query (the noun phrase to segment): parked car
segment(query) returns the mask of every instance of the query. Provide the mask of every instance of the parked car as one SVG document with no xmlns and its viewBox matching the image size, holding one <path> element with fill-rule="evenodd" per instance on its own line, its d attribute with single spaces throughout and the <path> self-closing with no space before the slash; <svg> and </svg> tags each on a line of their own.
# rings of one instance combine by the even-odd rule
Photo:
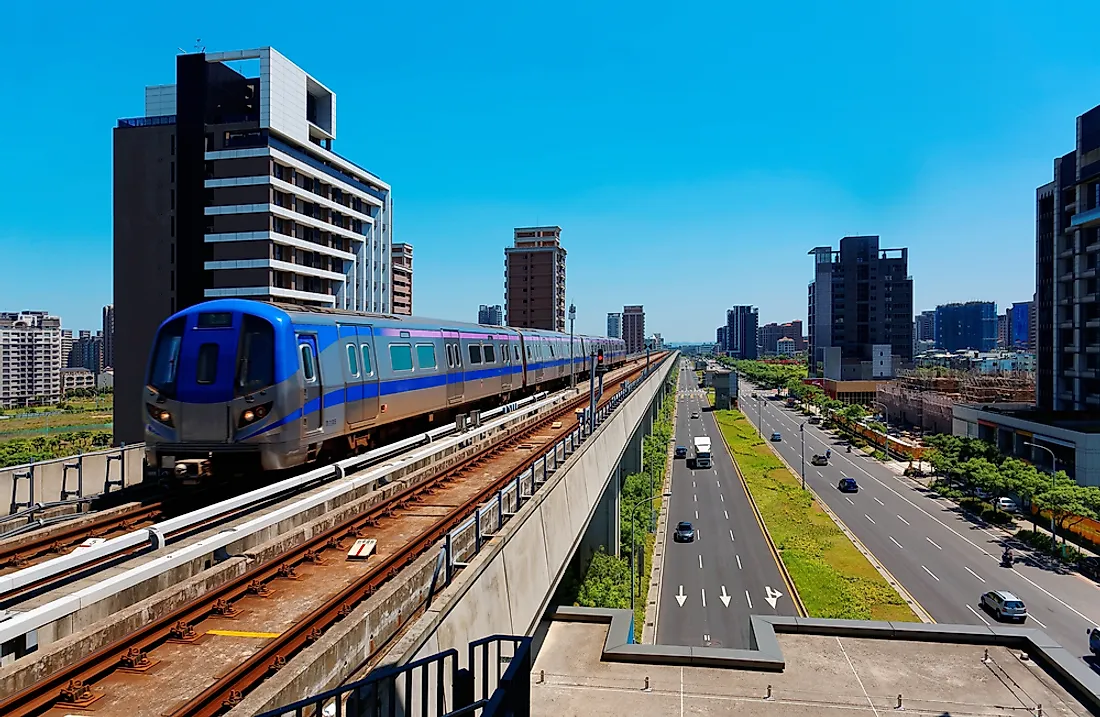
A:
<svg viewBox="0 0 1100 717">
<path fill-rule="evenodd" d="M 1005 497 L 1000 497 L 994 503 L 995 507 L 1007 513 L 1017 513 L 1017 505 L 1012 499 Z"/>
<path fill-rule="evenodd" d="M 823 454 L 814 454 L 811 460 L 812 465 L 819 466 L 824 466 L 828 465 L 828 457 Z"/>
<path fill-rule="evenodd" d="M 779 442 L 782 440 L 780 432 L 772 432 L 770 440 L 774 442 Z"/>
<path fill-rule="evenodd" d="M 1100 627 L 1093 627 L 1088 630 L 1088 636 L 1090 652 L 1095 656 L 1100 657 Z"/>
<path fill-rule="evenodd" d="M 680 445 L 675 447 L 675 458 L 686 458 L 687 454 L 687 447 Z"/>
<path fill-rule="evenodd" d="M 674 533 L 674 542 L 694 542 L 695 532 L 692 523 L 687 521 L 683 521 L 678 524 Z"/>
<path fill-rule="evenodd" d="M 816 415 L 813 416 L 809 418 L 809 423 L 812 424 L 820 424 L 822 420 L 820 416 Z"/>
<path fill-rule="evenodd" d="M 838 490 L 845 493 L 850 492 L 854 493 L 858 491 L 858 485 L 856 479 L 849 477 L 843 477 L 838 484 Z"/>
<path fill-rule="evenodd" d="M 999 620 L 1017 620 L 1023 623 L 1027 617 L 1027 611 L 1023 602 L 1012 593 L 1002 590 L 985 592 L 981 597 L 980 605 L 990 612 Z"/>
<path fill-rule="evenodd" d="M 1087 577 L 1100 582 L 1100 557 L 1090 556 L 1084 556 L 1078 562 L 1078 569 Z"/>
</svg>

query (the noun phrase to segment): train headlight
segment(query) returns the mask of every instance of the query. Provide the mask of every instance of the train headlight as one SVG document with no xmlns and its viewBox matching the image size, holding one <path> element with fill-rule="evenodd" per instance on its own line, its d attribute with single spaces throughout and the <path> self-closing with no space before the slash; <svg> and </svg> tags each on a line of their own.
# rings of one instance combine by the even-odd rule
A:
<svg viewBox="0 0 1100 717">
<path fill-rule="evenodd" d="M 247 408 L 241 413 L 238 426 L 242 428 L 262 419 L 269 414 L 272 406 L 272 401 L 263 405 L 254 407 Z"/>
<path fill-rule="evenodd" d="M 151 404 L 147 404 L 147 412 L 152 419 L 162 424 L 170 427 L 174 426 L 173 418 L 171 412 L 163 408 Z"/>
</svg>

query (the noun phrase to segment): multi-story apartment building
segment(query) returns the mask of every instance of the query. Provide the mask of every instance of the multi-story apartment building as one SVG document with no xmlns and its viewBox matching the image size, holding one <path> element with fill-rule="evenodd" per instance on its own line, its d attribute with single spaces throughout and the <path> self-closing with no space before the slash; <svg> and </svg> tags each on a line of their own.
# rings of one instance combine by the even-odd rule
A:
<svg viewBox="0 0 1100 717">
<path fill-rule="evenodd" d="M 478 313 L 478 324 L 485 325 L 498 326 L 503 325 L 503 311 L 501 305 L 480 305 Z"/>
<path fill-rule="evenodd" d="M 758 359 L 758 310 L 752 306 L 740 305 L 727 310 L 726 333 L 727 344 L 726 350 L 729 355 L 739 359 Z"/>
<path fill-rule="evenodd" d="M 332 91 L 270 47 L 253 50 L 176 56 L 176 84 L 146 87 L 144 117 L 120 120 L 114 132 L 114 257 L 116 336 L 112 344 L 118 377 L 114 419 L 115 441 L 140 441 L 143 437 L 143 410 L 140 397 L 148 351 L 159 323 L 176 311 L 210 298 L 243 297 L 382 313 L 391 312 L 392 203 L 389 186 L 373 174 L 331 150 L 336 134 L 336 100 Z"/>
<path fill-rule="evenodd" d="M 412 315 L 413 311 L 413 245 L 406 243 L 393 243 L 391 247 L 391 272 L 392 313 L 402 315 Z"/>
<path fill-rule="evenodd" d="M 67 368 L 84 368 L 96 374 L 101 373 L 105 367 L 104 356 L 104 341 L 102 333 L 97 331 L 94 336 L 90 330 L 80 330 L 77 338 L 73 341 L 67 364 Z"/>
<path fill-rule="evenodd" d="M 727 350 L 727 327 L 723 325 L 716 328 L 716 343 L 719 351 L 724 352 Z"/>
<path fill-rule="evenodd" d="M 854 236 L 841 238 L 839 252 L 831 247 L 818 247 L 811 250 L 815 262 L 814 279 L 808 286 L 809 360 L 811 373 L 833 381 L 873 381 L 892 377 L 896 363 L 911 364 L 913 348 L 913 281 L 908 275 L 908 248 L 881 249 L 878 236 Z M 847 393 L 873 396 L 873 386 L 860 386 Z"/>
<path fill-rule="evenodd" d="M 622 338 L 622 312 L 609 312 L 607 315 L 607 326 L 606 330 L 608 338 Z"/>
<path fill-rule="evenodd" d="M 566 251 L 560 243 L 561 227 L 555 226 L 514 228 L 514 246 L 505 248 L 505 303 L 507 325 L 521 328 L 536 328 L 562 332 L 566 331 Z"/>
<path fill-rule="evenodd" d="M 68 392 L 75 389 L 92 389 L 96 388 L 96 374 L 85 368 L 64 368 L 60 370 L 62 390 L 62 397 Z"/>
<path fill-rule="evenodd" d="M 104 367 L 113 367 L 114 363 L 114 347 L 115 341 L 114 308 L 113 304 L 103 307 L 102 314 L 103 357 Z"/>
<path fill-rule="evenodd" d="M 782 337 L 777 340 L 777 346 L 776 355 L 784 357 L 791 357 L 796 355 L 797 351 L 796 341 L 792 338 L 788 337 Z"/>
<path fill-rule="evenodd" d="M 928 310 L 922 312 L 916 316 L 914 331 L 914 341 L 919 342 L 930 341 L 934 342 L 936 337 L 935 326 L 935 310 Z"/>
<path fill-rule="evenodd" d="M 0 312 L 0 407 L 13 408 L 57 403 L 61 396 L 61 339 L 60 318 L 41 311 Z"/>
<path fill-rule="evenodd" d="M 630 305 L 623 308 L 622 317 L 622 338 L 626 345 L 627 353 L 637 353 L 645 350 L 646 340 L 644 307 L 640 305 Z"/>
<path fill-rule="evenodd" d="M 937 347 L 949 352 L 967 350 L 986 352 L 993 350 L 997 343 L 997 308 L 994 302 L 973 301 L 964 303 L 953 303 L 936 306 Z"/>
<path fill-rule="evenodd" d="M 60 345 L 59 368 L 68 368 L 73 348 L 74 342 L 73 333 L 71 329 L 60 329 Z"/>
<path fill-rule="evenodd" d="M 1005 313 L 997 315 L 997 327 L 996 346 L 1000 348 L 1006 347 L 1009 343 L 1011 316 L 1011 307 Z"/>
<path fill-rule="evenodd" d="M 1014 302 L 1006 312 L 1008 327 L 1007 343 L 1010 348 L 1020 351 L 1033 351 L 1035 347 L 1031 346 L 1031 323 L 1034 312 L 1033 302 Z"/>
<path fill-rule="evenodd" d="M 783 324 L 771 323 L 758 327 L 758 335 L 757 344 L 762 355 L 779 355 L 778 348 L 778 341 L 782 338 L 789 338 L 794 342 L 795 352 L 804 350 L 804 341 L 802 321 L 797 320 Z"/>
</svg>

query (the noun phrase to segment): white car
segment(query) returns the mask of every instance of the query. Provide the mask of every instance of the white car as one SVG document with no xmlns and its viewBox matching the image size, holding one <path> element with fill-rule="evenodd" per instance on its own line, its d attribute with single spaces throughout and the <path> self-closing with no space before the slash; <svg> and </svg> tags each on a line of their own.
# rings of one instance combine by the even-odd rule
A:
<svg viewBox="0 0 1100 717">
<path fill-rule="evenodd" d="M 1017 513 L 1017 506 L 1015 502 L 1009 498 L 1005 497 L 1002 497 L 997 499 L 994 503 L 995 507 L 1006 513 Z"/>
</svg>

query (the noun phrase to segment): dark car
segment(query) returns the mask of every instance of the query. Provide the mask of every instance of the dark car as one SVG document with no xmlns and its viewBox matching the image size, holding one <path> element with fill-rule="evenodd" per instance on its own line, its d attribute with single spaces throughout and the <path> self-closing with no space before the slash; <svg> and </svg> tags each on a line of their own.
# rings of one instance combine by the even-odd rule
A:
<svg viewBox="0 0 1100 717">
<path fill-rule="evenodd" d="M 855 479 L 850 477 L 843 477 L 838 484 L 838 490 L 845 493 L 850 492 L 854 493 L 858 491 L 858 485 Z"/>
<path fill-rule="evenodd" d="M 812 465 L 817 466 L 824 466 L 828 465 L 828 457 L 823 454 L 814 454 L 811 460 Z"/>
<path fill-rule="evenodd" d="M 685 458 L 687 455 L 687 447 L 680 445 L 681 446 L 676 446 L 675 451 L 675 458 Z"/>
<path fill-rule="evenodd" d="M 691 522 L 683 521 L 678 524 L 674 533 L 674 542 L 693 542 L 695 537 L 695 532 Z"/>
<path fill-rule="evenodd" d="M 781 435 L 781 433 L 777 432 L 772 432 L 770 440 L 774 442 L 779 442 L 782 440 Z"/>
<path fill-rule="evenodd" d="M 1091 556 L 1081 557 L 1078 563 L 1078 568 L 1082 574 L 1096 581 L 1100 582 L 1100 557 Z"/>
</svg>

